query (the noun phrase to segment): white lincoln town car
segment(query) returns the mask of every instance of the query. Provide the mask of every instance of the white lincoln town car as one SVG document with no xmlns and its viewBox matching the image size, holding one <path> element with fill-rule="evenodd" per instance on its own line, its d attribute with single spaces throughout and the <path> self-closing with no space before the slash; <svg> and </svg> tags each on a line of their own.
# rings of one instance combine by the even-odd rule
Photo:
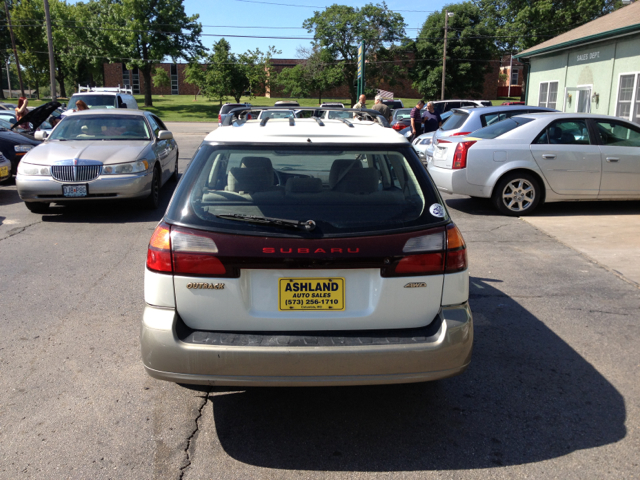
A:
<svg viewBox="0 0 640 480">
<path fill-rule="evenodd" d="M 89 199 L 140 198 L 150 209 L 158 206 L 161 186 L 170 179 L 178 177 L 178 148 L 172 134 L 158 117 L 148 112 L 137 110 L 120 110 L 113 112 L 102 110 L 89 110 L 71 114 L 64 118 L 47 137 L 45 132 L 37 132 L 36 138 L 47 140 L 23 157 L 18 167 L 16 182 L 18 193 L 30 211 L 37 213 L 45 213 L 52 202 L 61 203 Z"/>
</svg>

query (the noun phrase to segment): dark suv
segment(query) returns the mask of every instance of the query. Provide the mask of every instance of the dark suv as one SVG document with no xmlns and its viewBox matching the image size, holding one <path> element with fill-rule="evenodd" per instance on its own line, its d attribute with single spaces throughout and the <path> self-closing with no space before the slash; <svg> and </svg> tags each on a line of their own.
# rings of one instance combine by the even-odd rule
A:
<svg viewBox="0 0 640 480">
<path fill-rule="evenodd" d="M 225 119 L 231 110 L 235 108 L 242 107 L 251 107 L 251 104 L 247 103 L 225 103 L 220 109 L 218 117 L 218 126 L 222 126 Z"/>
</svg>

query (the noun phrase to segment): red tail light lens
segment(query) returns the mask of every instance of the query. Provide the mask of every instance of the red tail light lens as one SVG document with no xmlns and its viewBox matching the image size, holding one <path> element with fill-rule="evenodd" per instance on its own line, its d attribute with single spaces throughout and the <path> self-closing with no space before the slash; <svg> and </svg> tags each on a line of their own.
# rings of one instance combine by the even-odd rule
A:
<svg viewBox="0 0 640 480">
<path fill-rule="evenodd" d="M 455 133 L 450 136 L 462 136 L 470 134 L 472 132 L 457 132 L 459 133 Z"/>
<path fill-rule="evenodd" d="M 171 250 L 170 226 L 164 223 L 160 223 L 156 228 L 152 236 L 148 247 L 147 262 L 147 268 L 154 271 L 161 272 L 172 273 Z"/>
<path fill-rule="evenodd" d="M 219 114 L 218 117 L 218 122 L 221 123 L 221 114 Z"/>
<path fill-rule="evenodd" d="M 468 149 L 477 141 L 467 141 L 458 143 L 455 150 L 453 160 L 453 164 L 452 169 L 461 169 L 466 168 L 467 164 L 467 157 Z"/>
<path fill-rule="evenodd" d="M 382 270 L 383 277 L 392 277 L 438 275 L 448 273 L 454 273 L 467 269 L 466 245 L 458 228 L 452 223 L 447 226 L 445 236 L 442 231 L 409 239 L 405 245 L 404 252 L 416 252 L 423 250 L 419 253 L 404 256 L 393 266 Z"/>
<path fill-rule="evenodd" d="M 174 272 L 176 274 L 221 276 L 226 274 L 226 268 L 217 256 L 218 252 L 218 248 L 214 241 L 210 237 L 203 235 L 199 235 L 191 231 L 183 229 L 179 227 L 173 227 L 171 234 Z"/>
<path fill-rule="evenodd" d="M 392 129 L 399 131 L 404 129 L 405 127 L 404 125 L 400 123 L 397 123 L 392 126 Z"/>
<path fill-rule="evenodd" d="M 446 258 L 445 273 L 453 273 L 465 270 L 468 266 L 466 248 L 465 243 L 460 231 L 454 223 L 447 226 L 447 253 Z"/>
</svg>

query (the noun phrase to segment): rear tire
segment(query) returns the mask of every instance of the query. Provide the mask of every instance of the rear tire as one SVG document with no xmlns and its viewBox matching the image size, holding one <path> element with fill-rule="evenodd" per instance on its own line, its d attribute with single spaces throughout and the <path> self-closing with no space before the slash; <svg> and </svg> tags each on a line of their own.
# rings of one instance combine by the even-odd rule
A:
<svg viewBox="0 0 640 480">
<path fill-rule="evenodd" d="M 50 203 L 48 202 L 25 202 L 25 206 L 30 210 L 30 212 L 38 214 L 44 214 L 48 212 L 49 210 Z"/>
<path fill-rule="evenodd" d="M 497 210 L 504 215 L 513 216 L 523 216 L 531 214 L 539 204 L 542 196 L 542 189 L 538 180 L 531 174 L 524 172 L 514 172 L 506 174 L 499 180 L 494 189 L 492 196 L 492 201 Z"/>
<path fill-rule="evenodd" d="M 156 166 L 154 169 L 151 184 L 151 191 L 149 195 L 143 202 L 144 207 L 153 210 L 158 208 L 159 204 L 161 183 L 161 175 L 158 167 Z"/>
<path fill-rule="evenodd" d="M 179 178 L 179 172 L 178 174 L 179 164 L 179 152 L 177 148 L 176 151 L 176 157 L 174 170 L 171 177 L 170 177 L 172 181 L 177 183 Z"/>
</svg>

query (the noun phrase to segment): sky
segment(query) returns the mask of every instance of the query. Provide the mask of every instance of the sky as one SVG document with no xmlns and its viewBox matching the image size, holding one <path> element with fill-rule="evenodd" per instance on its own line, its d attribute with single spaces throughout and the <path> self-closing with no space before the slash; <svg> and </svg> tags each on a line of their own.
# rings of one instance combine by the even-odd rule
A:
<svg viewBox="0 0 640 480">
<path fill-rule="evenodd" d="M 264 52 L 272 45 L 283 52 L 274 58 L 297 58 L 296 50 L 298 46 L 309 47 L 312 35 L 302 28 L 303 21 L 313 16 L 314 12 L 337 3 L 357 7 L 361 7 L 369 3 L 382 3 L 376 0 L 355 0 L 346 2 L 315 0 L 183 0 L 187 15 L 200 14 L 199 22 L 203 25 L 202 41 L 205 47 L 209 48 L 223 36 L 231 45 L 233 53 L 240 53 L 258 48 Z M 425 2 L 394 0 L 387 0 L 387 5 L 390 9 L 402 14 L 407 25 L 406 31 L 407 37 L 415 37 L 429 14 L 433 11 L 440 11 L 445 5 L 457 2 L 436 0 Z M 299 37 L 299 39 L 239 38 L 231 35 L 242 36 L 279 37 Z"/>
</svg>

